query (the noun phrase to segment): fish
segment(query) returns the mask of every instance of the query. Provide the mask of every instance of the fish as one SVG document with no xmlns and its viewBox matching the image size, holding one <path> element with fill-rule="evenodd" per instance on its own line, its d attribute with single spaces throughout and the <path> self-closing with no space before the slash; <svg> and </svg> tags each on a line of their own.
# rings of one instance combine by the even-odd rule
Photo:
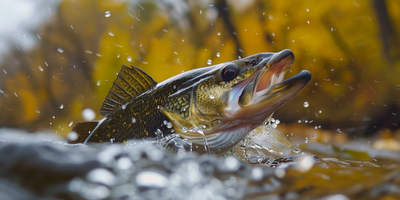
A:
<svg viewBox="0 0 400 200">
<path fill-rule="evenodd" d="M 253 129 L 268 120 L 276 110 L 298 94 L 311 81 L 311 72 L 304 70 L 288 79 L 284 78 L 294 61 L 294 53 L 290 50 L 286 49 L 276 53 L 261 53 L 236 60 L 211 66 L 194 69 L 177 75 L 159 83 L 155 82 L 153 78 L 137 67 L 123 65 L 101 107 L 100 114 L 105 117 L 99 121 L 80 122 L 71 130 L 79 136 L 69 143 L 120 143 L 135 139 L 157 138 L 161 132 L 164 137 L 172 134 L 176 134 L 192 143 L 194 151 L 202 154 L 207 152 L 207 148 L 203 148 L 206 143 L 209 153 L 221 155 L 228 151 L 241 140 Z"/>
</svg>

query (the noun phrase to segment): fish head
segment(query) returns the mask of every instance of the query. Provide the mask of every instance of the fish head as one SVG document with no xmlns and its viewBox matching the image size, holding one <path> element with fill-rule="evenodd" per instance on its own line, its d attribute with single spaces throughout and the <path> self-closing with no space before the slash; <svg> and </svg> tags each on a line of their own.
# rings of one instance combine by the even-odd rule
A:
<svg viewBox="0 0 400 200">
<path fill-rule="evenodd" d="M 276 53 L 261 53 L 241 59 L 187 72 L 179 77 L 186 77 L 177 91 L 169 96 L 161 110 L 170 120 L 176 133 L 192 142 L 194 150 L 203 151 L 203 146 L 206 140 L 211 151 L 216 154 L 221 154 L 227 151 L 244 138 L 248 132 L 268 119 L 278 108 L 298 94 L 311 80 L 311 74 L 305 70 L 294 76 L 285 80 L 285 75 L 294 61 L 294 55 L 289 49 Z"/>
</svg>

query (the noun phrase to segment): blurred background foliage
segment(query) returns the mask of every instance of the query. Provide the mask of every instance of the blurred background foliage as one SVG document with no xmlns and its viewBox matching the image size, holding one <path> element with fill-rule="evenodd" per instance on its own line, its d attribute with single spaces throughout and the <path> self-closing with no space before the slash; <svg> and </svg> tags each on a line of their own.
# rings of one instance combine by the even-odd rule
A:
<svg viewBox="0 0 400 200">
<path fill-rule="evenodd" d="M 306 68 L 313 74 L 312 81 L 305 90 L 279 110 L 274 117 L 287 124 L 304 124 L 324 130 L 333 130 L 351 135 L 365 135 L 396 130 L 400 124 L 400 104 L 399 99 L 400 81 L 398 77 L 400 69 L 400 1 L 392 0 L 319 1 L 315 0 L 302 1 L 240 0 L 208 0 L 204 1 L 188 0 L 169 0 L 165 1 L 143 0 L 130 1 L 116 0 L 61 0 L 49 18 L 28 34 L 35 36 L 35 47 L 27 50 L 11 44 L 0 60 L 0 127 L 12 127 L 33 130 L 50 128 L 60 133 L 66 134 L 76 122 L 83 120 L 82 109 L 91 108 L 97 113 L 96 119 L 102 119 L 98 111 L 122 64 L 140 67 L 158 82 L 187 70 L 228 61 L 262 52 L 275 52 L 290 48 L 295 53 L 296 60 L 287 76 L 291 76 Z M 304 102 L 308 102 L 309 106 L 304 106 Z"/>
</svg>

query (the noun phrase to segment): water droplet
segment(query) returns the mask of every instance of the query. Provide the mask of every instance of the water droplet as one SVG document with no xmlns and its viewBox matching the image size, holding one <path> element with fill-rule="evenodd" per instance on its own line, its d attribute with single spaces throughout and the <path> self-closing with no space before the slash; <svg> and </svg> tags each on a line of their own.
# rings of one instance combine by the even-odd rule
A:
<svg viewBox="0 0 400 200">
<path fill-rule="evenodd" d="M 74 140 L 78 139 L 78 134 L 76 132 L 72 131 L 69 133 L 68 133 L 67 137 L 68 141 L 76 141 Z M 71 122 L 70 124 L 72 125 Z"/>
<path fill-rule="evenodd" d="M 39 64 L 39 67 L 38 67 L 40 71 L 43 71 L 43 69 Z"/>
<path fill-rule="evenodd" d="M 236 160 L 238 159 L 232 156 L 230 156 L 226 158 L 225 161 L 226 169 L 230 171 L 236 171 L 240 166 L 240 164 L 238 160 Z"/>
<path fill-rule="evenodd" d="M 301 150 L 297 147 L 296 146 L 292 148 L 292 151 L 297 154 L 301 152 Z"/>
<path fill-rule="evenodd" d="M 94 111 L 92 109 L 88 108 L 86 110 L 85 108 L 82 112 L 82 115 L 85 120 L 90 121 L 94 119 L 96 115 Z"/>
<path fill-rule="evenodd" d="M 165 120 L 163 122 L 164 125 L 167 125 L 168 122 Z"/>
<path fill-rule="evenodd" d="M 53 119 L 55 119 L 55 116 L 52 116 Z"/>
<path fill-rule="evenodd" d="M 307 24 L 310 24 L 310 22 L 311 21 L 307 20 Z"/>
<path fill-rule="evenodd" d="M 136 177 L 136 184 L 141 187 L 158 188 L 164 188 L 168 186 L 169 182 L 168 178 L 161 174 L 157 172 L 153 171 L 141 171 Z"/>
<path fill-rule="evenodd" d="M 313 133 L 312 138 L 316 138 L 316 134 L 314 134 Z"/>
<path fill-rule="evenodd" d="M 128 62 L 132 62 L 132 58 L 129 56 L 128 55 L 127 60 Z"/>
<path fill-rule="evenodd" d="M 40 110 L 36 109 L 35 112 L 38 114 L 40 114 Z"/>
<path fill-rule="evenodd" d="M 182 131 L 185 133 L 189 130 L 185 127 L 182 127 Z"/>
<path fill-rule="evenodd" d="M 111 186 L 115 184 L 116 183 L 116 179 L 114 175 L 109 171 L 105 169 L 101 168 L 97 168 L 92 170 L 87 174 L 86 179 L 90 182 L 95 183 L 99 183 L 104 185 Z"/>
<path fill-rule="evenodd" d="M 319 113 L 322 113 L 322 110 L 319 110 Z"/>
<path fill-rule="evenodd" d="M 167 128 L 172 128 L 172 125 L 169 121 L 167 124 Z"/>
<path fill-rule="evenodd" d="M 263 171 L 260 167 L 256 167 L 251 171 L 251 175 L 253 179 L 257 180 L 261 180 L 263 176 Z"/>
<path fill-rule="evenodd" d="M 303 103 L 303 107 L 307 108 L 309 105 L 309 103 L 307 101 Z"/>
<path fill-rule="evenodd" d="M 99 81 L 101 80 L 97 81 L 97 86 L 100 86 L 101 82 Z"/>
<path fill-rule="evenodd" d="M 279 119 L 276 119 L 275 122 L 277 125 L 281 122 L 280 121 Z"/>
<path fill-rule="evenodd" d="M 64 108 L 64 105 L 62 103 L 59 108 L 62 109 Z"/>
<path fill-rule="evenodd" d="M 219 57 L 220 57 L 220 52 L 217 52 L 216 56 Z"/>
<path fill-rule="evenodd" d="M 208 59 L 207 64 L 210 65 L 212 64 L 212 60 L 210 59 Z"/>
<path fill-rule="evenodd" d="M 126 157 L 122 157 L 124 158 L 120 158 L 117 162 L 116 165 L 117 163 L 117 168 L 121 170 L 125 170 L 131 168 L 133 164 L 132 163 L 130 159 Z"/>
<path fill-rule="evenodd" d="M 273 20 L 274 19 L 273 15 L 270 15 L 269 14 L 268 19 Z"/>
<path fill-rule="evenodd" d="M 132 123 L 136 123 L 136 120 L 133 116 L 132 121 Z"/>
<path fill-rule="evenodd" d="M 57 50 L 58 52 L 63 53 L 64 51 L 62 48 L 58 47 Z"/>
<path fill-rule="evenodd" d="M 129 103 L 126 103 L 122 105 L 121 104 L 121 108 L 124 110 L 128 104 Z"/>
<path fill-rule="evenodd" d="M 69 128 L 70 127 L 73 125 L 73 121 L 72 120 L 69 124 Z"/>
<path fill-rule="evenodd" d="M 217 35 L 221 35 L 220 31 L 219 33 L 218 31 Z"/>
<path fill-rule="evenodd" d="M 298 123 L 301 123 L 301 120 L 298 120 Z"/>
<path fill-rule="evenodd" d="M 113 37 L 114 37 L 114 33 L 110 31 L 109 30 L 108 34 Z"/>
<path fill-rule="evenodd" d="M 110 11 L 106 11 L 105 13 L 105 17 L 110 17 L 111 16 L 111 12 Z"/>
<path fill-rule="evenodd" d="M 214 97 L 212 94 L 208 97 L 210 97 L 210 99 L 215 99 L 215 95 Z"/>
<path fill-rule="evenodd" d="M 277 178 L 283 178 L 284 177 L 286 173 L 284 169 L 283 168 L 279 168 L 275 170 L 275 174 Z"/>
<path fill-rule="evenodd" d="M 309 12 L 309 9 L 307 7 L 306 11 Z"/>
<path fill-rule="evenodd" d="M 310 156 L 305 155 L 296 160 L 297 162 L 295 164 L 294 169 L 296 169 L 298 171 L 303 173 L 306 172 L 312 168 L 314 164 L 314 159 Z"/>
<path fill-rule="evenodd" d="M 305 138 L 305 143 L 308 143 L 308 137 Z"/>
</svg>

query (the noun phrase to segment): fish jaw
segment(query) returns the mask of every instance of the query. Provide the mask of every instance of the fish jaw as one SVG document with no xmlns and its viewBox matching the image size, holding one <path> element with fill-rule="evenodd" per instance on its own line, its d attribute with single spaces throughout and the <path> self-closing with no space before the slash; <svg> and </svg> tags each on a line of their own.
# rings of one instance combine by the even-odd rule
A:
<svg viewBox="0 0 400 200">
<path fill-rule="evenodd" d="M 260 68 L 247 80 L 238 85 L 231 91 L 228 105 L 225 110 L 225 121 L 235 121 L 250 122 L 256 125 L 258 125 L 273 114 L 278 108 L 298 94 L 309 82 L 311 78 L 311 74 L 305 70 L 294 76 L 288 79 L 284 80 L 285 75 L 294 61 L 294 54 L 289 50 L 285 50 L 278 53 L 271 58 L 261 61 L 264 66 Z"/>
<path fill-rule="evenodd" d="M 244 105 L 235 113 L 239 118 L 248 119 L 253 119 L 253 122 L 260 123 L 264 121 L 267 117 L 272 115 L 277 109 L 297 95 L 311 80 L 311 74 L 308 70 L 303 70 L 298 74 L 290 78 L 259 91 L 256 89 L 252 98 L 251 97 L 251 101 Z"/>
</svg>

